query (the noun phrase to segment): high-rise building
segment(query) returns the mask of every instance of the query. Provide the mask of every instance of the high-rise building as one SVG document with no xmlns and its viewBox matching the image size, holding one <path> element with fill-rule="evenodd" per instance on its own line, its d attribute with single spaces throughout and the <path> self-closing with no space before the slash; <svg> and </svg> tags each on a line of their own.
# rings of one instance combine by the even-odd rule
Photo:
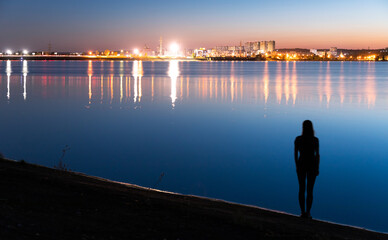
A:
<svg viewBox="0 0 388 240">
<path fill-rule="evenodd" d="M 271 40 L 272 41 L 268 41 L 266 45 L 267 45 L 267 52 L 271 52 L 275 50 L 275 41 Z"/>
<path fill-rule="evenodd" d="M 258 41 L 254 42 L 253 47 L 253 51 L 258 51 L 260 48 L 260 43 L 261 42 Z"/>
<path fill-rule="evenodd" d="M 254 42 L 247 42 L 244 44 L 244 48 L 247 53 L 248 51 L 248 53 L 253 51 Z"/>
<path fill-rule="evenodd" d="M 267 41 L 261 41 L 260 44 L 260 49 L 258 49 L 262 52 L 267 52 Z"/>
</svg>

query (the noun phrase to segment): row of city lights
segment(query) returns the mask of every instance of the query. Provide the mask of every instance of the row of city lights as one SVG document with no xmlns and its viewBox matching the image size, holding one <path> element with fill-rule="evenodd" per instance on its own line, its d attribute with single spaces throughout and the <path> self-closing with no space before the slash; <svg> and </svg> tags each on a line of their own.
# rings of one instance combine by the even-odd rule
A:
<svg viewBox="0 0 388 240">
<path fill-rule="evenodd" d="M 179 52 L 180 48 L 178 44 L 176 43 L 172 43 L 169 48 L 169 56 L 177 57 L 179 56 Z M 138 48 L 134 48 L 132 52 L 134 56 L 140 56 L 141 58 L 142 54 L 141 52 Z M 89 55 L 93 55 L 93 51 L 89 51 Z M 122 53 L 125 51 L 123 50 L 119 51 Z"/>
<path fill-rule="evenodd" d="M 179 56 L 179 52 L 180 48 L 178 44 L 176 43 L 172 43 L 169 48 L 169 52 L 168 56 L 177 57 Z M 370 55 L 368 56 L 358 56 L 357 59 L 360 60 L 364 59 L 365 60 L 374 60 L 376 59 L 376 55 Z M 299 59 L 299 56 L 296 54 L 290 54 L 286 53 L 285 56 L 286 59 Z M 133 49 L 133 55 L 137 56 L 142 57 L 142 54 L 138 48 Z M 9 49 L 5 50 L 5 55 L 13 55 L 13 51 Z M 23 55 L 28 55 L 29 51 L 25 49 L 22 52 Z M 346 57 L 341 53 L 339 57 L 337 58 L 343 59 Z M 278 52 L 277 56 L 278 60 L 283 54 L 279 53 Z M 93 51 L 89 51 L 89 55 L 93 55 Z M 325 57 L 330 58 L 332 57 L 330 54 Z M 320 57 L 324 57 L 324 55 L 317 55 Z M 19 52 L 16 52 L 15 55 L 19 55 Z M 265 53 L 265 56 L 268 57 L 268 53 Z M 4 55 L 4 53 L 0 52 L 0 55 Z M 32 53 L 33 56 L 36 53 Z M 354 56 L 350 56 L 351 59 Z M 123 52 L 123 50 L 120 51 Z M 127 57 L 129 56 L 128 54 Z"/>
<path fill-rule="evenodd" d="M 179 45 L 176 43 L 172 43 L 170 46 L 169 51 L 170 49 L 170 55 L 174 56 L 178 56 L 179 49 Z M 133 50 L 133 54 L 142 56 L 138 48 L 136 48 Z M 13 55 L 14 52 L 12 50 L 8 49 L 5 52 L 6 55 Z M 22 52 L 23 55 L 28 55 L 29 53 L 29 51 L 24 49 Z M 89 55 L 93 54 L 92 53 L 90 50 Z M 0 51 L 0 55 L 3 55 L 2 51 L 1 53 Z M 19 53 L 17 52 L 14 54 L 18 55 Z"/>
<path fill-rule="evenodd" d="M 13 51 L 9 49 L 8 48 L 5 52 L 6 55 L 12 55 L 13 53 Z M 22 53 L 23 55 L 27 55 L 29 53 L 28 50 L 23 50 Z M 0 55 L 3 55 L 2 51 L 1 53 L 0 51 Z M 20 53 L 16 53 L 17 55 Z"/>
</svg>

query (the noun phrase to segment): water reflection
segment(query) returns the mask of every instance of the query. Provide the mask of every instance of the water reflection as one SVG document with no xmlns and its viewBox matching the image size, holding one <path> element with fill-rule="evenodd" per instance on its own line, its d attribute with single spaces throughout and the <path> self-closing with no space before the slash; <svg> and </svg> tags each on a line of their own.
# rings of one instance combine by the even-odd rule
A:
<svg viewBox="0 0 388 240">
<path fill-rule="evenodd" d="M 287 60 L 286 65 L 285 73 L 284 86 L 284 90 L 286 103 L 287 105 L 289 100 L 290 94 L 290 84 L 289 77 L 290 79 L 289 68 L 289 63 Z"/>
<path fill-rule="evenodd" d="M 122 103 L 123 99 L 123 84 L 124 68 L 124 62 L 122 61 L 120 61 L 120 67 L 119 71 L 120 75 L 120 103 Z"/>
<path fill-rule="evenodd" d="M 375 104 L 376 99 L 375 82 L 375 64 L 369 62 L 368 65 L 367 78 L 366 82 L 366 86 L 367 102 L 368 108 L 373 107 Z"/>
<path fill-rule="evenodd" d="M 141 101 L 142 93 L 142 82 L 143 70 L 142 61 L 137 61 L 136 59 L 133 63 L 132 74 L 134 78 L 134 102 L 139 102 Z"/>
<path fill-rule="evenodd" d="M 344 83 L 345 85 L 344 80 L 345 77 L 344 72 L 344 62 L 341 62 L 340 70 L 339 83 L 339 93 L 341 106 L 344 102 L 345 96 L 345 88 Z"/>
<path fill-rule="evenodd" d="M 283 63 L 279 62 L 277 64 L 277 71 L 276 76 L 277 74 L 276 81 L 276 93 L 278 104 L 281 104 L 282 94 L 282 64 Z"/>
<path fill-rule="evenodd" d="M 295 105 L 297 94 L 297 77 L 296 62 L 293 62 L 293 67 L 291 81 L 291 86 L 293 98 L 293 105 Z"/>
<path fill-rule="evenodd" d="M 9 60 L 8 59 L 6 67 L 7 81 L 7 99 L 10 100 L 10 77 L 12 72 L 11 65 L 11 61 Z"/>
<path fill-rule="evenodd" d="M 28 72 L 28 64 L 26 60 L 24 60 L 23 63 L 22 74 L 23 72 L 23 97 L 25 101 L 27 97 L 27 95 L 26 79 Z"/>
<path fill-rule="evenodd" d="M 269 74 L 268 65 L 268 61 L 266 61 L 264 67 L 263 85 L 263 89 L 264 99 L 265 104 L 267 104 L 268 99 L 269 95 Z M 255 83 L 255 89 L 257 85 Z M 257 95 L 255 95 L 255 98 L 257 98 Z M 257 90 L 254 91 L 257 92 Z"/>
<path fill-rule="evenodd" d="M 331 83 L 331 77 L 330 66 L 330 62 L 327 62 L 326 74 L 325 85 L 325 92 L 327 104 L 327 106 L 329 106 L 332 94 Z"/>
<path fill-rule="evenodd" d="M 27 87 L 34 91 L 34 96 L 46 97 L 47 94 L 54 94 L 49 90 L 58 87 L 55 83 L 59 82 L 62 86 L 58 90 L 70 96 L 76 94 L 80 97 L 84 92 L 89 106 L 96 104 L 120 104 L 139 103 L 169 97 L 171 106 L 175 108 L 177 104 L 177 99 L 195 101 L 199 100 L 204 101 L 231 103 L 249 103 L 262 104 L 266 106 L 273 105 L 320 104 L 328 108 L 335 105 L 344 106 L 348 104 L 360 104 L 369 108 L 374 107 L 378 98 L 376 75 L 376 63 L 361 63 L 327 62 L 311 63 L 289 62 L 270 62 L 248 63 L 237 62 L 205 63 L 190 63 L 174 60 L 168 62 L 168 67 L 159 62 L 152 63 L 140 61 L 126 62 L 100 62 L 88 61 L 85 66 L 86 77 L 79 75 L 31 75 L 32 81 L 27 84 L 27 80 L 29 64 L 41 64 L 39 63 L 30 63 L 26 61 L 16 62 L 7 61 L 3 72 L 7 75 L 6 96 L 7 100 L 21 95 L 13 95 L 13 91 L 20 91 L 23 98 L 27 102 Z M 17 85 L 18 81 L 12 82 L 14 71 L 20 72 L 22 76 L 21 85 Z M 195 75 L 187 70 L 188 65 L 195 65 Z M 145 66 L 147 70 L 147 76 L 143 76 Z M 310 63 L 311 70 L 304 66 Z M 167 71 L 168 78 L 164 77 Z M 50 61 L 44 64 L 52 64 Z"/>
<path fill-rule="evenodd" d="M 176 60 L 172 60 L 170 61 L 169 62 L 169 66 L 168 75 L 171 79 L 171 92 L 170 96 L 173 109 L 175 106 L 175 102 L 177 98 L 176 94 L 177 90 L 177 78 L 179 75 L 179 62 Z"/>
<path fill-rule="evenodd" d="M 93 66 L 93 62 L 90 60 L 88 63 L 88 69 L 89 85 L 89 104 L 91 104 L 92 92 L 92 82 Z"/>
</svg>

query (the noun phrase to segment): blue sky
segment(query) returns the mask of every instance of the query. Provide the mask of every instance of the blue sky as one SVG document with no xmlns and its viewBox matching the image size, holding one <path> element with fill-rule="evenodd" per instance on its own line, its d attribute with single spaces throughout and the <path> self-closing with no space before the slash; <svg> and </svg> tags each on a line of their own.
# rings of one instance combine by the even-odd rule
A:
<svg viewBox="0 0 388 240">
<path fill-rule="evenodd" d="M 181 1 L 171 0 L 161 1 L 151 0 L 135 1 L 69 0 L 65 1 L 31 0 L 0 0 L 0 49 L 10 48 L 47 49 L 48 42 L 52 43 L 53 49 L 58 51 L 65 50 L 128 49 L 148 45 L 152 48 L 156 47 L 159 37 L 163 36 L 166 43 L 176 41 L 183 47 L 193 48 L 198 47 L 211 47 L 216 45 L 237 44 L 241 41 L 262 40 L 275 40 L 278 48 L 298 47 L 313 48 L 326 48 L 332 46 L 347 48 L 377 48 L 388 47 L 388 1 L 379 0 L 359 1 L 285 1 L 281 0 L 265 1 L 242 0 L 238 1 L 224 0 L 213 0 Z"/>
</svg>

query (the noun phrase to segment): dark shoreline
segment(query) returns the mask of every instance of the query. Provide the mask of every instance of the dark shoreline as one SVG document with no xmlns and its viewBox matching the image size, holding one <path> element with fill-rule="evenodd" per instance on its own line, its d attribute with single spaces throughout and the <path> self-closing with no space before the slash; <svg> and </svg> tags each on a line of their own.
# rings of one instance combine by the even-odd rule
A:
<svg viewBox="0 0 388 240">
<path fill-rule="evenodd" d="M 0 239 L 388 239 L 388 235 L 359 228 L 320 221 L 302 219 L 294 215 L 218 200 L 154 190 L 130 184 L 120 183 L 79 173 L 63 171 L 37 165 L 9 160 L 0 160 L 1 195 L 0 200 Z"/>
</svg>

